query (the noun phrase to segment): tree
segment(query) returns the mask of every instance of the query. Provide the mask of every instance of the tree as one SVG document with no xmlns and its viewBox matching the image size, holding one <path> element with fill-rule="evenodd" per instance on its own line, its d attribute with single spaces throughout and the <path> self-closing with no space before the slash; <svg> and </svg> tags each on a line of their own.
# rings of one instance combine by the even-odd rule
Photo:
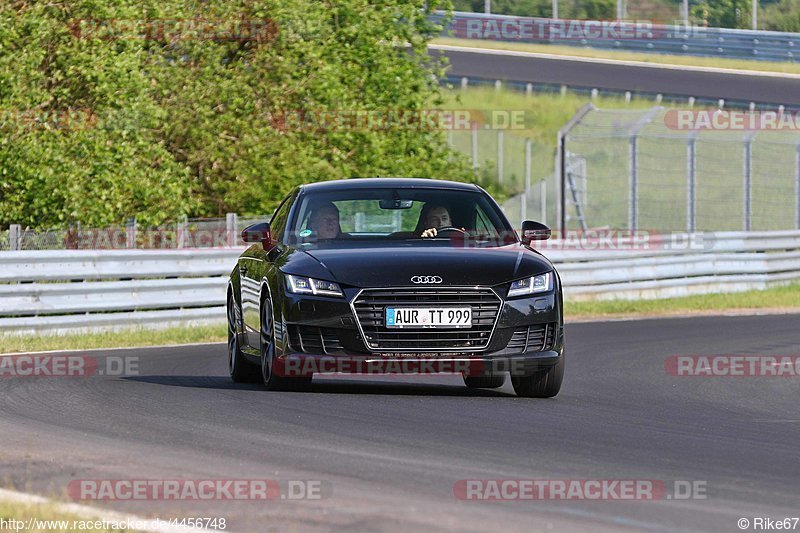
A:
<svg viewBox="0 0 800 533">
<path fill-rule="evenodd" d="M 85 112 L 90 118 L 84 126 L 56 127 L 52 122 L 34 125 L 6 121 L 0 153 L 0 224 L 16 222 L 39 227 L 64 225 L 73 220 L 96 226 L 118 222 L 135 213 L 144 224 L 156 224 L 184 213 L 215 217 L 228 211 L 268 213 L 291 187 L 304 182 L 354 176 L 403 175 L 472 179 L 466 162 L 449 149 L 442 130 L 395 128 L 378 131 L 369 128 L 297 129 L 276 127 L 275 117 L 291 113 L 318 114 L 340 110 L 420 112 L 441 102 L 438 79 L 444 65 L 428 57 L 425 45 L 441 29 L 427 19 L 432 10 L 451 7 L 445 0 L 385 0 L 378 4 L 365 0 L 322 2 L 315 0 L 203 0 L 120 0 L 112 5 L 94 0 L 65 0 L 56 4 L 17 0 L 0 5 L 0 108 L 59 116 L 68 112 Z M 236 39 L 183 32 L 155 31 L 146 21 L 166 21 L 187 27 L 199 21 L 266 23 L 270 30 Z M 115 33 L 121 21 L 130 23 L 123 34 Z"/>
</svg>

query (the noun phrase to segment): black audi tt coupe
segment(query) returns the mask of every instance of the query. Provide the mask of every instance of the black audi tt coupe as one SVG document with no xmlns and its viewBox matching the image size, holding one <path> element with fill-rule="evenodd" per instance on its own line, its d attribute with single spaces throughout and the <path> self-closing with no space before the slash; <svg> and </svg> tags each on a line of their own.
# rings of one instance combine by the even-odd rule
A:
<svg viewBox="0 0 800 533">
<path fill-rule="evenodd" d="M 461 373 L 468 388 L 499 388 L 509 374 L 517 396 L 552 397 L 560 391 L 565 365 L 561 281 L 552 263 L 531 247 L 531 241 L 548 239 L 551 231 L 543 224 L 525 220 L 518 236 L 493 198 L 478 185 L 426 179 L 373 178 L 322 182 L 296 187 L 282 202 L 269 223 L 258 223 L 243 230 L 242 237 L 251 246 L 241 255 L 230 277 L 227 298 L 229 372 L 235 382 L 262 380 L 268 390 L 297 389 L 309 385 L 314 374 L 359 373 Z"/>
</svg>

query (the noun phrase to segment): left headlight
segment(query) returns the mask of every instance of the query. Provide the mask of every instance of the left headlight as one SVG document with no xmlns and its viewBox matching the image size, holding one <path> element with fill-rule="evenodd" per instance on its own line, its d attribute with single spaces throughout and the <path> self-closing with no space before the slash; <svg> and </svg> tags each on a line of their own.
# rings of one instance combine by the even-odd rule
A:
<svg viewBox="0 0 800 533">
<path fill-rule="evenodd" d="M 509 290 L 507 296 L 509 298 L 547 292 L 553 288 L 553 272 L 546 273 L 519 280 L 512 282 Z"/>
<path fill-rule="evenodd" d="M 338 283 L 306 277 L 286 274 L 286 280 L 287 288 L 290 293 L 299 294 L 306 294 L 344 297 L 343 293 Z"/>
</svg>

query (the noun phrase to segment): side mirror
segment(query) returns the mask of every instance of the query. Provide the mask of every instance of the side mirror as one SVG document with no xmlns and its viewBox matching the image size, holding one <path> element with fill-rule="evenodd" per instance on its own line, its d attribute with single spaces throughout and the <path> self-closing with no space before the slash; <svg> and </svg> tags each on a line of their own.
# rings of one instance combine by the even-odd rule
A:
<svg viewBox="0 0 800 533">
<path fill-rule="evenodd" d="M 527 220 L 522 223 L 521 231 L 522 235 L 521 239 L 524 244 L 529 244 L 534 240 L 548 240 L 551 236 L 551 229 L 544 224 L 534 221 Z"/>
<path fill-rule="evenodd" d="M 265 250 L 271 249 L 274 245 L 271 235 L 269 223 L 265 222 L 260 222 L 246 227 L 242 232 L 241 236 L 243 241 L 247 243 L 256 243 L 261 242 Z"/>
</svg>

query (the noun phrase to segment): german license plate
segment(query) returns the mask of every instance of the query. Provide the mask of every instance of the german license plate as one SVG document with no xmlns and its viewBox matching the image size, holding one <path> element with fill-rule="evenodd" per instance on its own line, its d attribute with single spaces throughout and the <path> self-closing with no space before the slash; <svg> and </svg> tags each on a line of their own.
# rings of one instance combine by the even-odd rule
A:
<svg viewBox="0 0 800 533">
<path fill-rule="evenodd" d="M 393 328 L 466 328 L 472 326 L 472 312 L 471 307 L 444 307 L 428 308 L 418 307 L 402 308 L 386 307 L 385 320 L 386 327 Z"/>
</svg>

